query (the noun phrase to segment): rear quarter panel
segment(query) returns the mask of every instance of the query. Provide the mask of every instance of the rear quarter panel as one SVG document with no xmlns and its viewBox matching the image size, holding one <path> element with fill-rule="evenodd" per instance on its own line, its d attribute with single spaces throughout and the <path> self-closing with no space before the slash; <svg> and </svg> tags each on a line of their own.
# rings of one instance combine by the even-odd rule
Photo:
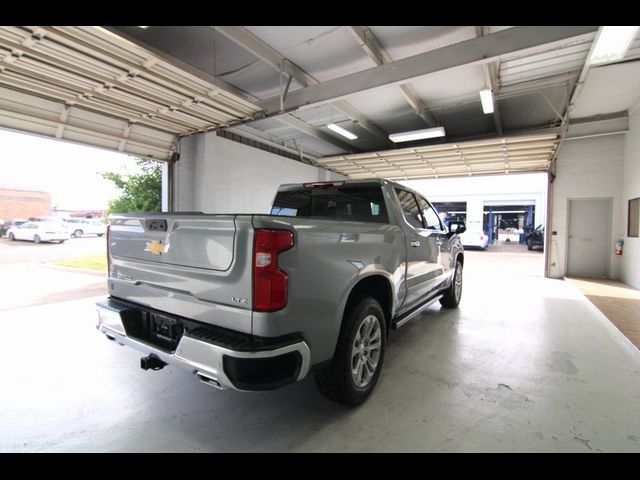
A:
<svg viewBox="0 0 640 480">
<path fill-rule="evenodd" d="M 405 249 L 404 236 L 399 227 L 388 224 L 326 220 L 275 216 L 253 216 L 253 228 L 290 229 L 294 234 L 294 248 L 279 255 L 279 267 L 288 274 L 288 303 L 283 310 L 271 313 L 253 312 L 253 334 L 264 336 L 275 336 L 293 332 L 303 332 L 312 353 L 311 363 L 315 364 L 331 358 L 334 353 L 346 302 L 352 289 L 359 280 L 374 275 L 381 275 L 388 280 L 392 289 L 393 305 L 401 304 L 404 297 Z"/>
</svg>

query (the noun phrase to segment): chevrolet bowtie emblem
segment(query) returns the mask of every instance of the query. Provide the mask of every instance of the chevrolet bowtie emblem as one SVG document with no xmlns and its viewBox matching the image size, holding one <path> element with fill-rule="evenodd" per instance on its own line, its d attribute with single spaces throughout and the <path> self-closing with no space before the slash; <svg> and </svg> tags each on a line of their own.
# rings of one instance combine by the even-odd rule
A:
<svg viewBox="0 0 640 480">
<path fill-rule="evenodd" d="M 144 251 L 150 252 L 155 255 L 159 255 L 166 252 L 168 245 L 162 244 L 161 242 L 155 241 L 151 241 L 153 242 L 147 242 Z"/>
</svg>

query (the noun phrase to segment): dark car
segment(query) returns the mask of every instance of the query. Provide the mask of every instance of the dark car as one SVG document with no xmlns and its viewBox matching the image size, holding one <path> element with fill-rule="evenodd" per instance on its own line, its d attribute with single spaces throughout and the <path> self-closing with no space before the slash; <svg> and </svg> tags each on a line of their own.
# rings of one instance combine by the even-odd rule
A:
<svg viewBox="0 0 640 480">
<path fill-rule="evenodd" d="M 544 225 L 539 225 L 536 229 L 527 233 L 526 237 L 526 241 L 528 250 L 532 250 L 537 247 L 543 250 L 544 246 L 544 241 L 545 229 Z"/>
<path fill-rule="evenodd" d="M 3 223 L 0 223 L 0 237 L 6 235 L 9 229 L 10 228 L 14 226 L 18 226 L 24 223 L 26 223 L 26 220 L 17 219 L 15 220 L 7 221 Z"/>
</svg>

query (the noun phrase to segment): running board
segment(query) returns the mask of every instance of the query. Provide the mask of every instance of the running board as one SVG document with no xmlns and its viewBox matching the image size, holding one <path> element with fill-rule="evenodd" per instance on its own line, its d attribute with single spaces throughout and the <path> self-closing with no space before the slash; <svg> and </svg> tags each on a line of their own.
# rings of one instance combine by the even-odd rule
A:
<svg viewBox="0 0 640 480">
<path fill-rule="evenodd" d="M 440 294 L 413 310 L 405 314 L 400 317 L 398 317 L 392 325 L 392 329 L 397 329 L 402 326 L 407 322 L 422 312 L 422 311 L 430 306 L 444 296 Z"/>
</svg>

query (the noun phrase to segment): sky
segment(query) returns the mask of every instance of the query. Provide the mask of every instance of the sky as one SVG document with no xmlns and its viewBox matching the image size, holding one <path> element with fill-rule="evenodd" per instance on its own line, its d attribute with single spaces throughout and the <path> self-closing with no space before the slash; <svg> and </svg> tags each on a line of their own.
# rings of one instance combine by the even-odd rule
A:
<svg viewBox="0 0 640 480">
<path fill-rule="evenodd" d="M 28 188 L 35 187 L 50 193 L 52 197 L 52 207 L 60 209 L 83 210 L 104 210 L 110 199 L 119 197 L 119 190 L 114 187 L 112 182 L 103 179 L 98 173 L 109 171 L 123 173 L 134 173 L 138 171 L 134 157 L 116 152 L 25 134 L 16 133 L 0 129 L 0 187 Z"/>
</svg>

